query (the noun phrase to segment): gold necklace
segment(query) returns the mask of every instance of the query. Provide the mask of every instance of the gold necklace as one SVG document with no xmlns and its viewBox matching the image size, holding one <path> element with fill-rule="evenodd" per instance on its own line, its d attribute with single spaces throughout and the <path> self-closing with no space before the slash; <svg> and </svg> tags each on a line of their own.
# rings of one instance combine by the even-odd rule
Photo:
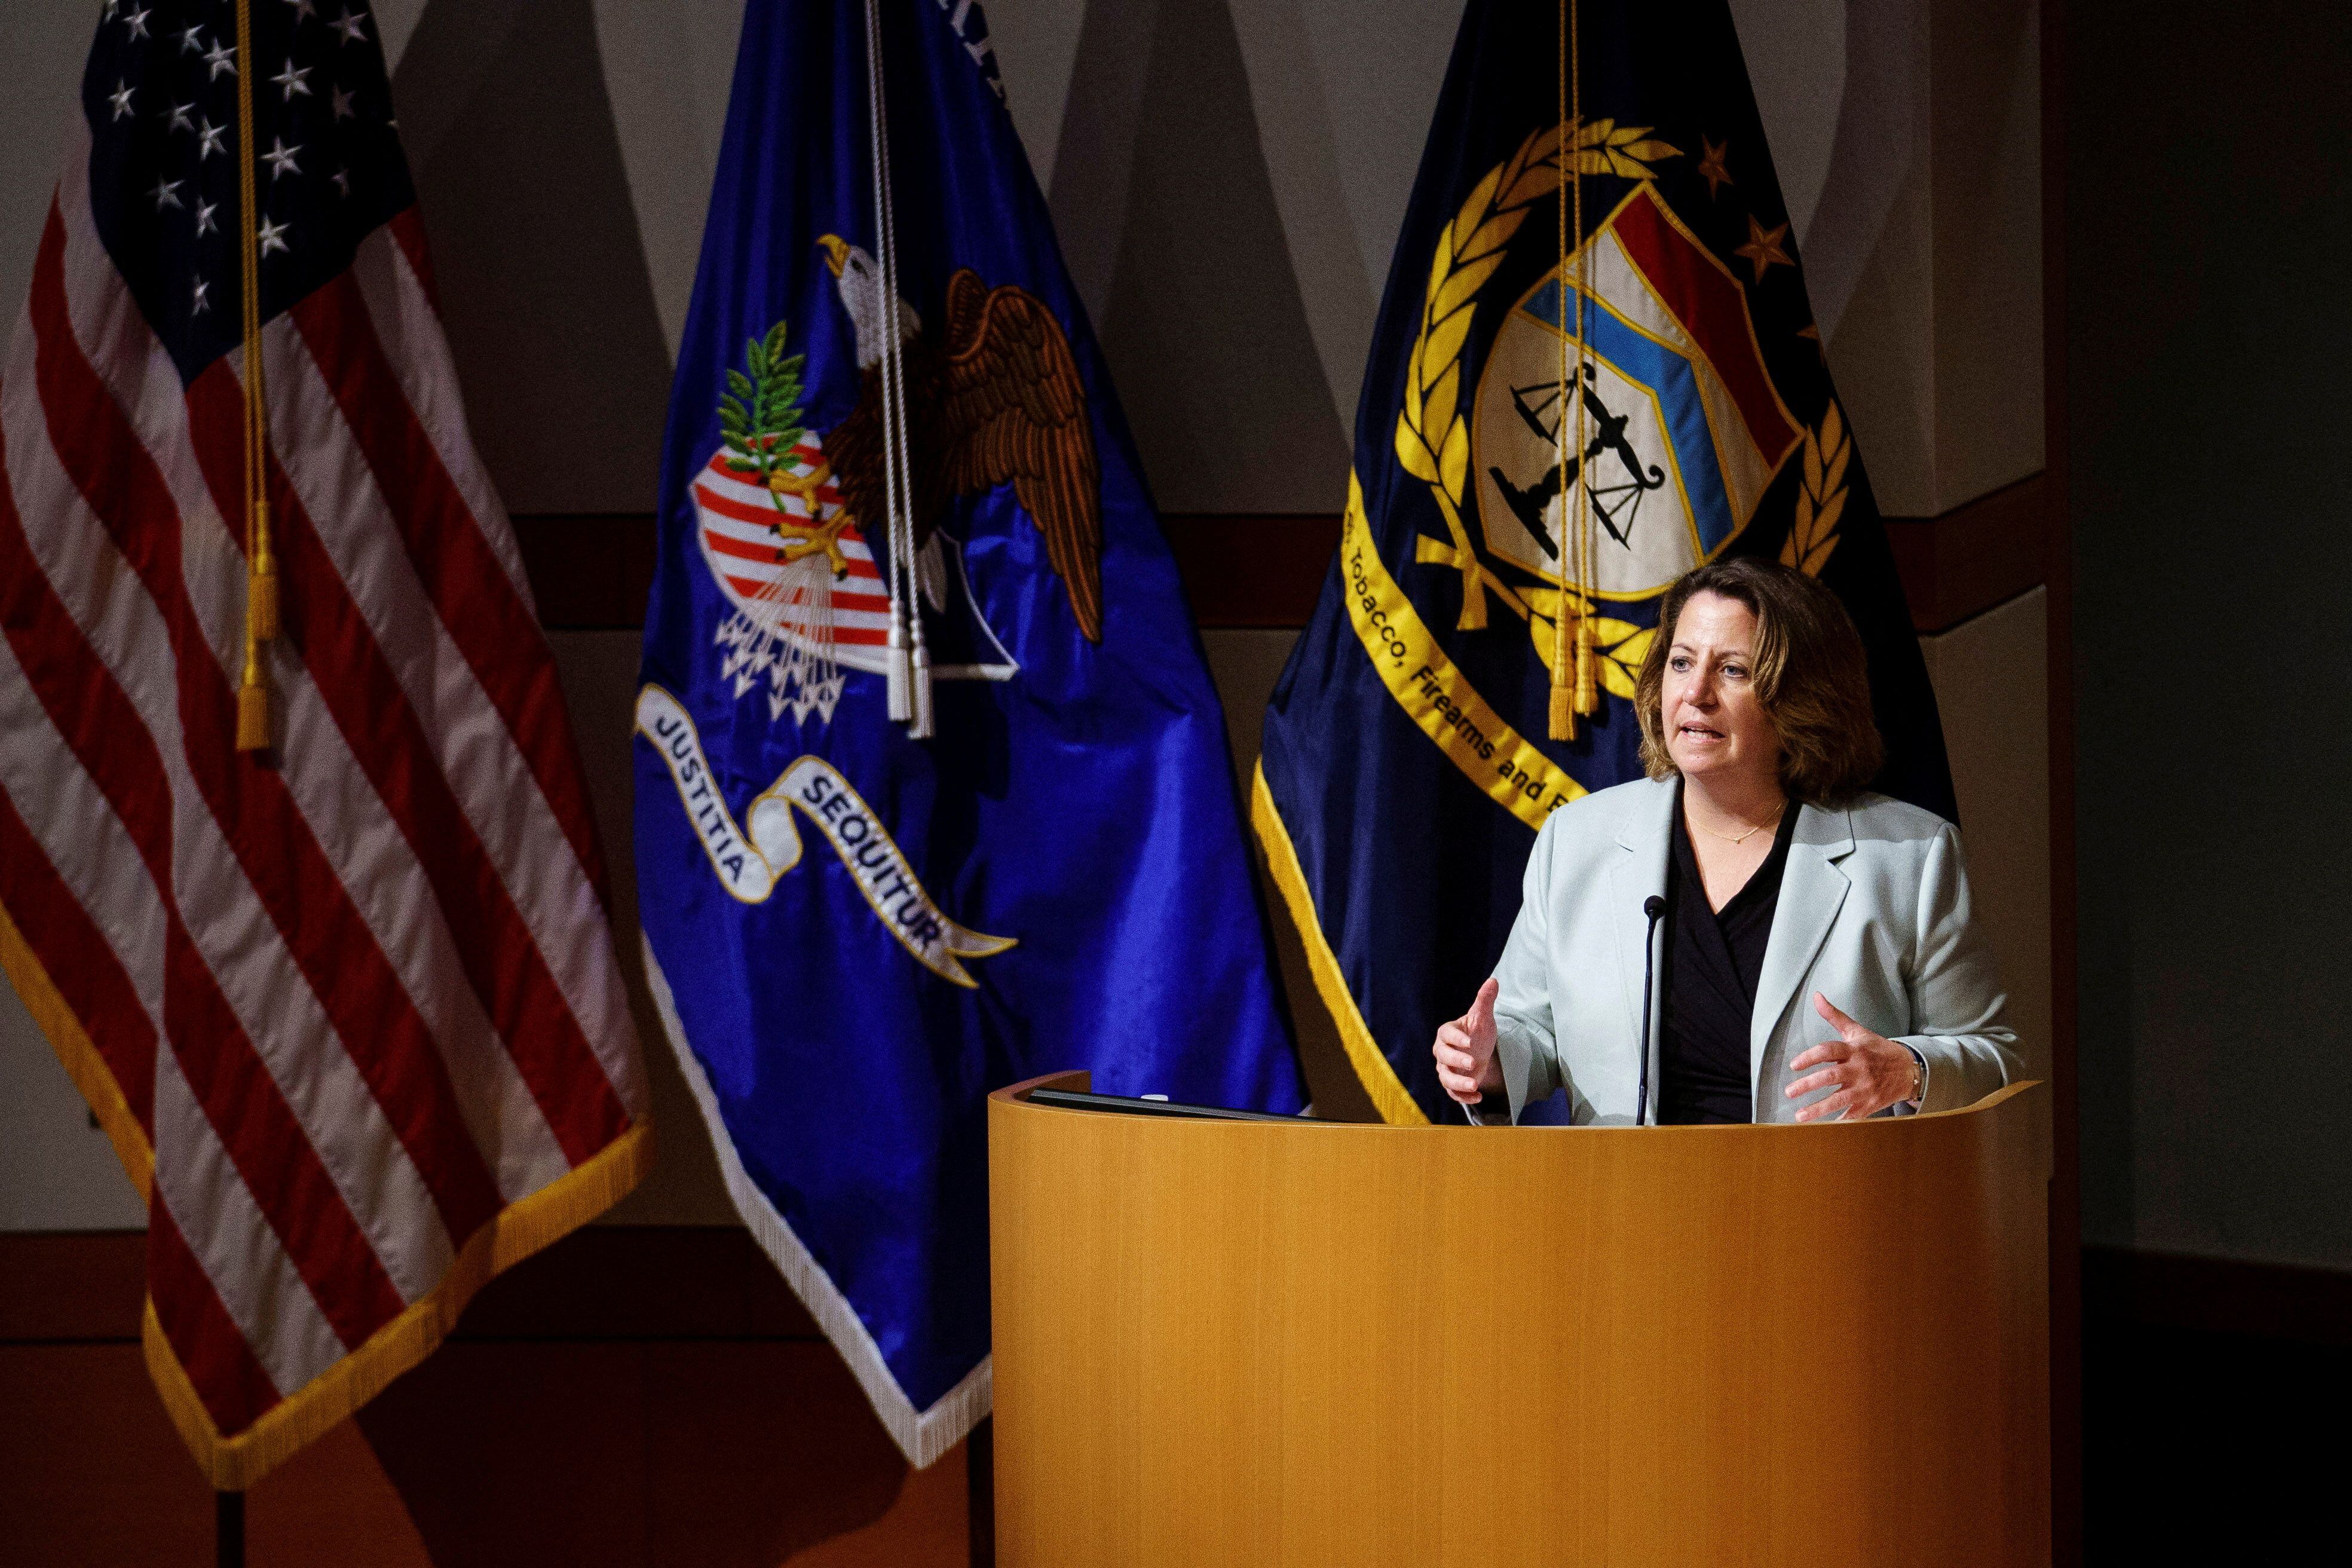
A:
<svg viewBox="0 0 2352 1568">
<path fill-rule="evenodd" d="M 1697 826 L 1702 832 L 1735 846 L 1742 844 L 1762 829 L 1769 823 L 1759 823 L 1752 826 L 1743 834 L 1737 836 L 1725 835 L 1694 822 L 1693 826 Z M 1769 821 L 1778 822 L 1777 816 Z"/>
</svg>

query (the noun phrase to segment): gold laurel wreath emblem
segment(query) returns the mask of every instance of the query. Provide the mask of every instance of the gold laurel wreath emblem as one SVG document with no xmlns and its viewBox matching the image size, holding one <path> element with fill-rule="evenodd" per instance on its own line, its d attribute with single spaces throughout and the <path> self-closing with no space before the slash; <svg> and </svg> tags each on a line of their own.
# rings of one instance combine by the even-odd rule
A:
<svg viewBox="0 0 2352 1568">
<path fill-rule="evenodd" d="M 1419 536 L 1415 561 L 1449 567 L 1463 575 L 1463 603 L 1457 630 L 1486 628 L 1489 595 L 1525 620 L 1537 653 L 1549 670 L 1556 644 L 1554 624 L 1560 614 L 1591 618 L 1593 606 L 1584 596 L 1549 586 L 1516 591 L 1477 555 L 1462 518 L 1468 472 L 1470 443 L 1462 359 L 1481 289 L 1503 262 L 1510 242 L 1536 203 L 1560 191 L 1560 148 L 1566 140 L 1576 174 L 1647 180 L 1655 178 L 1654 163 L 1682 155 L 1678 149 L 1650 137 L 1650 127 L 1620 127 L 1611 119 L 1538 129 L 1473 189 L 1454 219 L 1439 235 L 1394 436 L 1401 466 L 1431 487 L 1450 537 Z M 1606 690 L 1628 700 L 1652 632 L 1611 617 L 1591 620 L 1601 649 L 1600 675 Z"/>
<path fill-rule="evenodd" d="M 1849 495 L 1846 475 L 1853 447 L 1836 402 L 1832 401 L 1819 427 L 1805 434 L 1801 491 L 1796 500 L 1791 527 L 1780 553 L 1780 563 L 1817 577 L 1839 542 L 1838 524 Z"/>
</svg>

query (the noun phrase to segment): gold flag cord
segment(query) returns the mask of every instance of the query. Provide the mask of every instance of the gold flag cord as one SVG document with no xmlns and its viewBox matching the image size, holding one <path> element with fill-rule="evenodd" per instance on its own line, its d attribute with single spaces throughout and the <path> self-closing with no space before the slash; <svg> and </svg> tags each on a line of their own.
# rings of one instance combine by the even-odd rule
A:
<svg viewBox="0 0 2352 1568">
<path fill-rule="evenodd" d="M 260 222 L 255 173 L 250 0 L 236 0 L 242 318 L 244 361 L 244 489 L 247 584 L 244 666 L 238 695 L 236 744 L 241 752 L 261 751 L 269 745 L 268 687 L 261 658 L 261 645 L 278 635 L 278 576 L 272 550 L 266 490 L 268 446 L 260 331 L 257 226 Z"/>
<path fill-rule="evenodd" d="M 1570 290 L 1567 265 L 1571 218 L 1570 170 L 1575 128 L 1570 119 L 1570 57 L 1572 27 L 1568 0 L 1561 0 L 1559 9 L 1559 143 L 1556 155 L 1559 198 L 1556 216 L 1559 261 L 1559 340 L 1555 440 L 1559 477 L 1560 529 L 1558 583 L 1559 597 L 1555 608 L 1548 710 L 1548 735 L 1556 741 L 1575 738 L 1573 712 L 1563 700 L 1562 674 L 1568 648 L 1569 551 L 1572 550 L 1570 527 L 1569 416 L 1570 396 L 1570 343 L 1568 306 Z M 1580 230 L 1580 179 L 1577 180 L 1575 224 Z"/>
<path fill-rule="evenodd" d="M 1599 709 L 1595 634 L 1589 618 L 1577 612 L 1578 593 L 1592 584 L 1597 563 L 1586 462 L 1587 411 L 1580 384 L 1584 352 L 1583 331 L 1590 278 L 1589 248 L 1584 242 L 1580 172 L 1575 165 L 1577 138 L 1580 132 L 1580 22 L 1577 0 L 1561 0 L 1559 6 L 1559 121 L 1558 224 L 1561 304 L 1574 300 L 1572 366 L 1570 317 L 1561 311 L 1559 399 L 1557 419 L 1562 524 L 1547 726 L 1549 739 L 1574 740 L 1577 716 L 1594 714 Z M 1574 407 L 1575 475 L 1570 500 L 1570 407 Z M 1574 276 L 1570 277 L 1571 237 L 1574 241 Z"/>
</svg>

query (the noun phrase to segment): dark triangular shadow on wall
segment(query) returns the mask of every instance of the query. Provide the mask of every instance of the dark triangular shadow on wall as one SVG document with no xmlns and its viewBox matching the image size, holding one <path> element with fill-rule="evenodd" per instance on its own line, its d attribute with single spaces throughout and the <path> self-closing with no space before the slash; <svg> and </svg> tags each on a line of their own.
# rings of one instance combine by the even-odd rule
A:
<svg viewBox="0 0 2352 1568">
<path fill-rule="evenodd" d="M 1224 0 L 1160 0 L 1139 102 L 1103 106 L 1091 94 L 1132 92 L 1133 63 L 1101 61 L 1104 50 L 1132 46 L 1132 19 L 1112 16 L 1132 0 L 1095 0 L 1082 32 L 1056 169 L 1056 189 L 1079 174 L 1072 161 L 1118 154 L 1087 129 L 1099 120 L 1133 121 L 1132 150 L 1122 213 L 1055 213 L 1064 223 L 1118 224 L 1117 260 L 1097 329 L 1160 505 L 1175 512 L 1336 512 L 1344 496 L 1349 443 L 1318 359 L 1266 167 L 1240 44 Z"/>
<path fill-rule="evenodd" d="M 445 2 L 427 8 L 399 64 L 394 91 L 410 142 L 444 316 L 477 446 L 509 509 L 520 512 L 651 511 L 671 371 L 605 88 L 590 0 L 502 0 L 464 5 Z"/>
</svg>

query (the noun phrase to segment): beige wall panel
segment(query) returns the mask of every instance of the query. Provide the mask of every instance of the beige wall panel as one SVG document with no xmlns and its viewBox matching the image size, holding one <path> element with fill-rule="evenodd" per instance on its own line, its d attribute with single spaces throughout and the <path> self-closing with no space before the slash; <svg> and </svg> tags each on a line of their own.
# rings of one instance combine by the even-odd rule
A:
<svg viewBox="0 0 2352 1568">
<path fill-rule="evenodd" d="M 1933 504 L 1925 513 L 1889 508 L 1904 515 L 1939 515 L 2039 470 L 2043 467 L 2039 8 L 2034 0 L 1933 0 L 1928 83 L 1932 173 L 1933 331 L 1936 401 L 1930 443 L 1936 463 Z"/>
<path fill-rule="evenodd" d="M 1379 1117 L 1348 1059 L 1334 1024 L 1313 983 L 1299 933 L 1266 876 L 1264 858 L 1252 837 L 1250 855 L 1261 900 L 1265 910 L 1315 1110 L 1318 1115 L 1350 1121 L 1376 1121 Z M 1238 788 L 1245 792 L 1257 760 L 1266 704 L 1298 634 L 1290 629 L 1226 629 L 1202 633 L 1212 674 L 1223 706 Z"/>
<path fill-rule="evenodd" d="M 645 987 L 636 917 L 636 875 L 632 834 L 634 701 L 642 637 L 637 630 L 553 633 L 551 638 L 589 784 L 611 879 L 615 942 L 646 1064 L 656 1145 L 655 1166 L 637 1189 L 605 1215 L 601 1223 L 641 1225 L 734 1225 L 738 1219 L 720 1176 L 711 1142 Z M 698 862 L 681 872 L 709 874 Z"/>
<path fill-rule="evenodd" d="M 0 1231 L 139 1229 L 145 1226 L 145 1211 L 112 1149 L 42 1033 L 5 979 L 0 979 Z"/>
<path fill-rule="evenodd" d="M 14 0 L 0 7 L 0 59 L 9 63 L 8 88 L 0 96 L 0 321 L 13 332 L 28 292 L 34 255 L 48 210 L 78 97 L 82 63 L 89 48 L 97 7 L 58 0 Z"/>
<path fill-rule="evenodd" d="M 1336 510 L 1366 344 L 1453 37 L 1454 9 L 1404 0 L 1013 0 L 991 16 L 1008 98 L 1163 500 L 1175 510 Z M 389 0 L 377 10 L 477 432 L 509 505 L 520 511 L 634 510 L 648 504 L 668 362 L 682 328 L 730 79 L 741 0 L 686 0 L 656 8 L 614 0 Z M 1822 328 L 1884 508 L 1895 515 L 1936 515 L 2040 467 L 2035 25 L 2032 0 L 1738 0 L 1733 8 Z M 29 0 L 0 9 L 0 46 L 15 84 L 0 106 L 0 312 L 21 301 L 90 32 L 86 0 Z M 584 437 L 550 461 L 533 394 L 552 379 L 574 387 Z M 544 169 L 518 208 L 512 169 Z M 515 236 L 562 233 L 553 252 Z"/>
<path fill-rule="evenodd" d="M 1864 468 L 1883 515 L 1916 517 L 1936 515 L 1940 510 L 1933 440 L 1936 404 L 1932 258 L 1929 228 L 1933 194 L 1924 167 L 1908 170 L 1891 194 L 1885 226 L 1875 233 L 1837 325 L 1826 329 L 1827 353 L 1839 394 L 1851 414 Z"/>
<path fill-rule="evenodd" d="M 2051 971 L 2045 590 L 2036 589 L 1941 635 L 1921 640 L 1937 694 L 1959 807 L 1976 915 L 1990 934 L 2010 995 L 2010 1015 L 2030 1077 L 2047 1080 L 2051 1068 Z"/>
</svg>

